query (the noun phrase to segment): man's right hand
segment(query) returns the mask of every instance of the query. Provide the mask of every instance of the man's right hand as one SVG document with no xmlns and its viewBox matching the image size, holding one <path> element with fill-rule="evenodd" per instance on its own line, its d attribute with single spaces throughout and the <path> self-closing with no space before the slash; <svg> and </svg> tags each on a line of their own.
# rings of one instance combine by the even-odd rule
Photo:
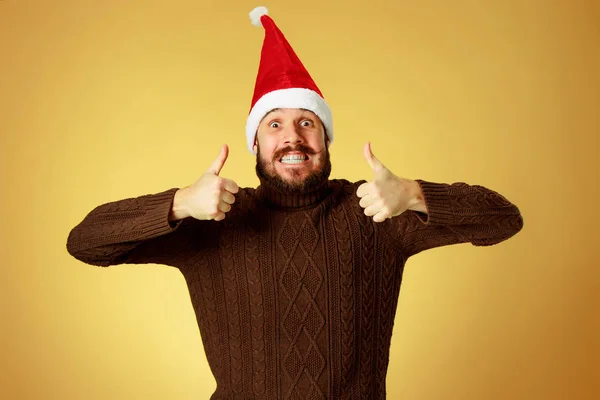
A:
<svg viewBox="0 0 600 400">
<path fill-rule="evenodd" d="M 238 185 L 234 181 L 218 176 L 228 156 L 229 147 L 225 144 L 222 148 L 220 153 L 210 167 L 196 182 L 189 186 L 179 189 L 175 195 L 172 209 L 169 218 L 170 221 L 182 219 L 188 217 L 192 217 L 199 220 L 211 220 L 220 221 L 225 218 L 225 214 L 231 210 L 231 206 L 235 201 L 234 193 L 238 193 L 239 189 Z"/>
</svg>

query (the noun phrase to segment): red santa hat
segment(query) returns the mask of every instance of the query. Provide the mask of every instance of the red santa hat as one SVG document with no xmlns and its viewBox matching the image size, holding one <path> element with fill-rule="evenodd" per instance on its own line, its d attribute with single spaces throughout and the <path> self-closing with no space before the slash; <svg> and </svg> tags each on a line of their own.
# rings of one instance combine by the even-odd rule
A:
<svg viewBox="0 0 600 400">
<path fill-rule="evenodd" d="M 265 35 L 261 53 L 261 57 L 250 110 L 246 125 L 246 134 L 248 149 L 254 154 L 253 147 L 259 123 L 267 113 L 276 108 L 298 108 L 310 110 L 318 116 L 325 127 L 325 131 L 331 143 L 333 139 L 332 113 L 321 92 L 283 34 L 268 15 L 267 7 L 257 7 L 249 13 L 253 25 L 265 27 Z"/>
</svg>

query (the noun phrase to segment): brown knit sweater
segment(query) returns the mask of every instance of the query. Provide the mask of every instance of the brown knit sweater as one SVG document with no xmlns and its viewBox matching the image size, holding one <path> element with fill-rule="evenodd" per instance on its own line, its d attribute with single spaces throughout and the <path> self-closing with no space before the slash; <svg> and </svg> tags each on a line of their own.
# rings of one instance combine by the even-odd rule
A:
<svg viewBox="0 0 600 400">
<path fill-rule="evenodd" d="M 409 210 L 398 216 L 378 224 L 364 214 L 355 191 L 362 182 L 334 179 L 315 192 L 297 197 L 282 196 L 261 184 L 258 188 L 242 188 L 236 196 L 236 202 L 224 221 L 201 221 L 191 218 L 169 223 L 168 217 L 176 189 L 108 203 L 95 208 L 69 234 L 67 248 L 70 255 L 88 264 L 102 266 L 153 263 L 177 267 L 186 279 L 209 364 L 218 384 L 211 399 L 385 399 L 390 342 L 404 266 L 409 257 L 430 248 L 461 243 L 483 246 L 498 244 L 522 230 L 523 220 L 518 208 L 501 195 L 482 186 L 463 183 L 446 184 L 417 180 L 423 191 L 428 214 Z"/>
</svg>

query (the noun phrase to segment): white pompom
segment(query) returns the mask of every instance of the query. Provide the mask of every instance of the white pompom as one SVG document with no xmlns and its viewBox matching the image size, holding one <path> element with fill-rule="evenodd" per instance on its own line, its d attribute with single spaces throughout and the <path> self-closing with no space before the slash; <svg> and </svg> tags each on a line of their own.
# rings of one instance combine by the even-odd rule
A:
<svg viewBox="0 0 600 400">
<path fill-rule="evenodd" d="M 259 27 L 262 26 L 261 20 L 261 16 L 266 15 L 268 15 L 268 10 L 267 8 L 263 6 L 259 6 L 252 10 L 249 14 L 252 24 Z"/>
</svg>

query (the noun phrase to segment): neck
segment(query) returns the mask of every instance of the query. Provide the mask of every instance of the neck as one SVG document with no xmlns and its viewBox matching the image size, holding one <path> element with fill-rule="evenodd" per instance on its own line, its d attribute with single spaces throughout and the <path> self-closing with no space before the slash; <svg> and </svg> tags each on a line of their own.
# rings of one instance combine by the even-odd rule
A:
<svg viewBox="0 0 600 400">
<path fill-rule="evenodd" d="M 260 177 L 259 176 L 260 184 L 256 190 L 256 194 L 259 199 L 277 208 L 298 208 L 316 205 L 322 201 L 327 195 L 329 192 L 328 180 L 323 181 L 319 186 L 310 191 L 294 192 L 283 192 L 276 188 Z"/>
</svg>

